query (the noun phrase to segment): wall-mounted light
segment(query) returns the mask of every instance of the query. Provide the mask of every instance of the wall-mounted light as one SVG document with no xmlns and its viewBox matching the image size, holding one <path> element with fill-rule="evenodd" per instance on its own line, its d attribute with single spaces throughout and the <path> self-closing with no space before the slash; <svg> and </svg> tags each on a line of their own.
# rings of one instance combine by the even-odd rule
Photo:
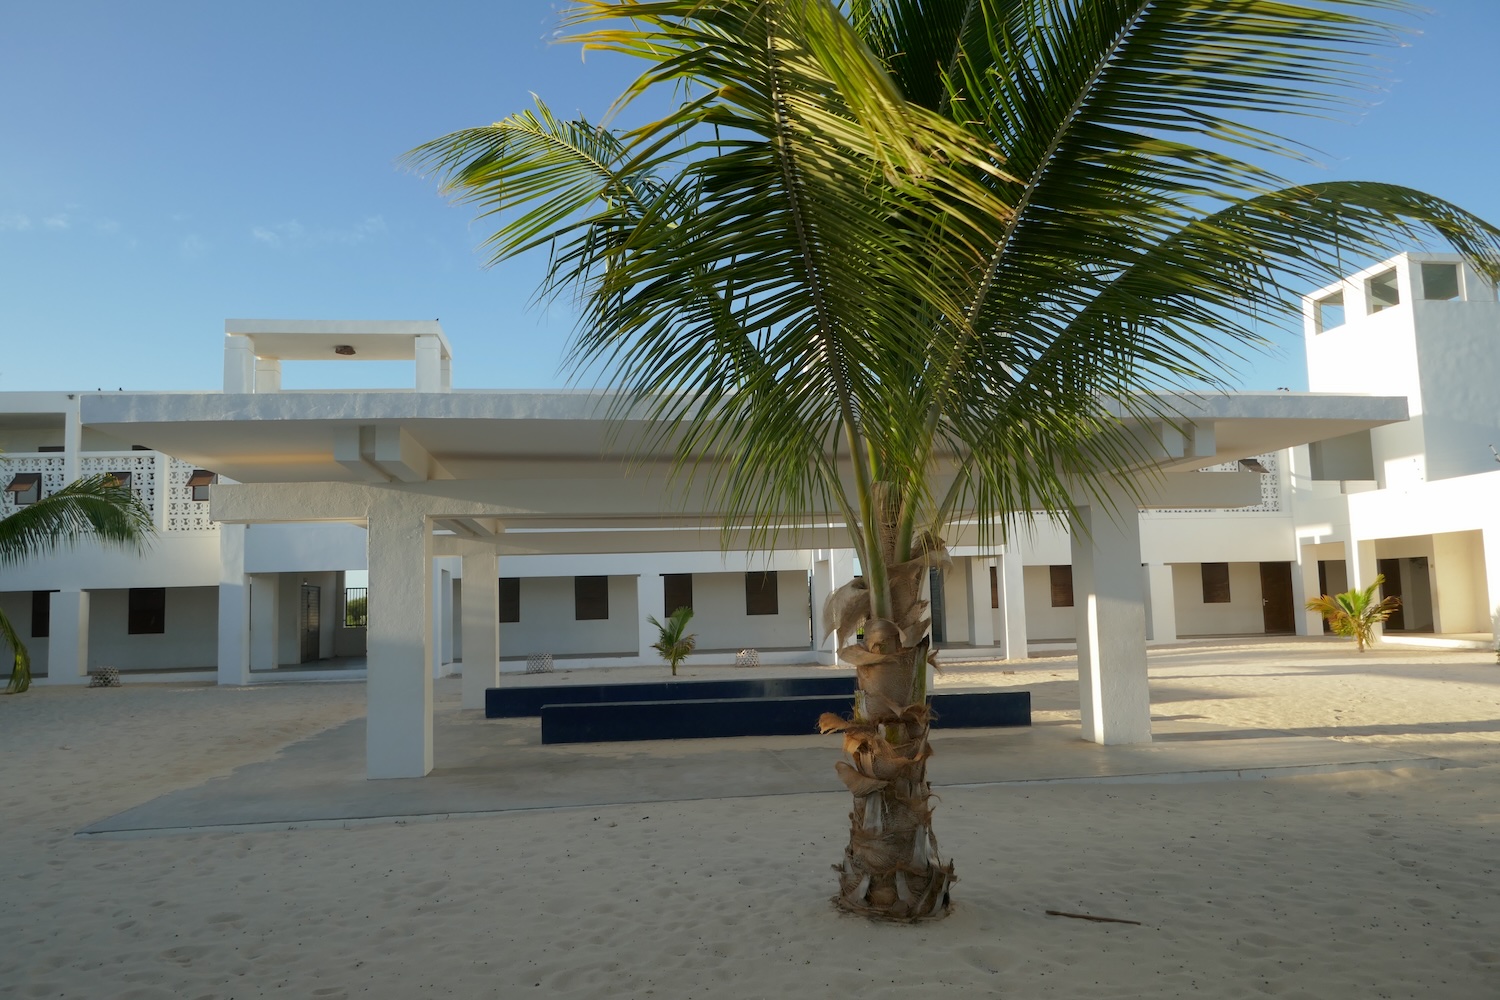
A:
<svg viewBox="0 0 1500 1000">
<path fill-rule="evenodd" d="M 334 348 L 334 353 L 341 356 L 354 356 L 356 352 L 355 348 L 350 345 L 339 345 Z"/>
</svg>

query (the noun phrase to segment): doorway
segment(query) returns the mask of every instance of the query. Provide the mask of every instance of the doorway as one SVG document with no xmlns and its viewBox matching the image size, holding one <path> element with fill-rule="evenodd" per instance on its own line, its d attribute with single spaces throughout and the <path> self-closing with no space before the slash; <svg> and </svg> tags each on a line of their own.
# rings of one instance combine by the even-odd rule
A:
<svg viewBox="0 0 1500 1000">
<path fill-rule="evenodd" d="M 321 626 L 320 603 L 320 586 L 303 583 L 300 592 L 299 630 L 300 640 L 300 663 L 312 662 L 320 659 L 320 636 Z"/>
<path fill-rule="evenodd" d="M 1269 634 L 1294 634 L 1296 630 L 1292 580 L 1291 562 L 1261 562 L 1260 570 L 1264 633 Z"/>
</svg>

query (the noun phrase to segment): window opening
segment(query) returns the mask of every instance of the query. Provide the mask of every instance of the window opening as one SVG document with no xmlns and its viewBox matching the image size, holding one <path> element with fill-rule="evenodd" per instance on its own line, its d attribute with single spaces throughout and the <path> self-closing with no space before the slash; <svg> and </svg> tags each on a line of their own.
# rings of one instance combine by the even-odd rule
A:
<svg viewBox="0 0 1500 1000">
<path fill-rule="evenodd" d="M 20 473 L 15 475 L 6 487 L 5 492 L 11 494 L 12 501 L 18 506 L 31 505 L 40 499 L 41 473 Z"/>
<path fill-rule="evenodd" d="M 128 634 L 163 634 L 165 630 L 165 588 L 131 588 L 128 592 Z"/>
<path fill-rule="evenodd" d="M 1398 279 L 1396 269 L 1390 269 L 1371 278 L 1367 284 L 1367 305 L 1369 314 L 1373 314 L 1400 304 Z"/>
<path fill-rule="evenodd" d="M 609 618 L 608 576 L 579 576 L 574 578 L 575 592 L 575 620 L 605 620 Z"/>
<path fill-rule="evenodd" d="M 343 624 L 345 628 L 364 628 L 368 626 L 368 588 L 362 587 L 346 587 L 344 591 L 344 601 Z"/>
<path fill-rule="evenodd" d="M 1049 566 L 1051 601 L 1051 607 L 1074 607 L 1073 571 L 1071 565 Z"/>
<path fill-rule="evenodd" d="M 1219 603 L 1230 603 L 1231 599 L 1228 562 L 1201 563 L 1202 598 L 1204 604 Z"/>
<path fill-rule="evenodd" d="M 503 578 L 499 579 L 499 621 L 503 623 L 518 623 L 520 619 L 520 578 Z"/>
<path fill-rule="evenodd" d="M 1458 268 L 1456 264 L 1423 262 L 1420 267 L 1423 287 L 1423 299 L 1441 301 L 1458 299 L 1460 295 Z"/>
<path fill-rule="evenodd" d="M 663 607 L 666 614 L 670 615 L 682 607 L 693 608 L 692 574 L 687 573 L 679 574 L 662 574 L 663 590 Z"/>
<path fill-rule="evenodd" d="M 202 469 L 194 469 L 186 484 L 190 490 L 192 501 L 209 501 L 208 487 L 218 482 L 218 474 Z"/>
<path fill-rule="evenodd" d="M 1345 321 L 1344 297 L 1341 291 L 1315 301 L 1314 307 L 1316 332 L 1320 333 L 1343 325 Z"/>
<path fill-rule="evenodd" d="M 747 572 L 745 576 L 746 616 L 767 615 L 775 615 L 779 613 L 777 586 L 777 576 L 775 572 Z"/>
</svg>

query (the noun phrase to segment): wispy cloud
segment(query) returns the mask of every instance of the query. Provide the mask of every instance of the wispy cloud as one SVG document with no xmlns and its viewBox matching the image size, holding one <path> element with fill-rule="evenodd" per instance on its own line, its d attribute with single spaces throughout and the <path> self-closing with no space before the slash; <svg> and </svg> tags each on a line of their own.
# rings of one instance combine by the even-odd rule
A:
<svg viewBox="0 0 1500 1000">
<path fill-rule="evenodd" d="M 0 231 L 11 231 L 18 232 L 32 229 L 32 223 L 28 215 L 17 213 L 0 214 Z"/>
<path fill-rule="evenodd" d="M 55 231 L 63 231 L 69 229 L 71 225 L 69 214 L 64 212 L 45 217 L 41 222 L 45 228 Z"/>
<path fill-rule="evenodd" d="M 251 235 L 254 240 L 274 248 L 323 245 L 356 245 L 383 235 L 388 230 L 381 215 L 372 215 L 348 228 L 310 228 L 295 220 L 268 225 L 251 227 Z"/>
<path fill-rule="evenodd" d="M 179 250 L 182 256 L 188 259 L 196 259 L 201 257 L 210 249 L 206 241 L 196 234 L 190 234 L 180 239 Z"/>
</svg>

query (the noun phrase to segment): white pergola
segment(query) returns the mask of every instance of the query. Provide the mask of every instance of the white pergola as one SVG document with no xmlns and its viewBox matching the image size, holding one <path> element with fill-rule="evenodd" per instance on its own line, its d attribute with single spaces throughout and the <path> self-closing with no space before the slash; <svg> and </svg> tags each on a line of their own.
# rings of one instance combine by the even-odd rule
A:
<svg viewBox="0 0 1500 1000">
<path fill-rule="evenodd" d="M 370 778 L 422 777 L 433 767 L 432 620 L 431 561 L 436 554 L 463 557 L 463 704 L 479 708 L 485 688 L 498 684 L 497 557 L 508 554 L 712 551 L 737 539 L 703 487 L 669 482 L 669 455 L 634 450 L 649 425 L 634 419 L 612 424 L 604 418 L 605 399 L 587 392 L 461 391 L 275 391 L 265 374 L 256 392 L 254 330 L 226 361 L 226 386 L 241 390 L 221 393 L 111 394 L 84 398 L 81 422 L 88 428 L 149 446 L 237 482 L 212 488 L 211 517 L 224 523 L 349 522 L 367 525 L 369 582 L 367 774 Z M 1079 495 L 1073 545 L 1083 737 L 1105 744 L 1148 742 L 1151 738 L 1139 524 L 1135 508 L 1241 507 L 1260 502 L 1258 474 L 1198 472 L 1205 467 L 1404 420 L 1405 398 L 1271 393 L 1173 397 L 1171 422 L 1125 419 L 1140 443 L 1140 462 L 1119 474 L 1132 482 L 1103 496 Z M 849 547 L 835 511 L 798 511 L 775 545 L 792 550 Z M 392 330 L 429 355 L 424 373 L 445 372 L 446 344 L 420 340 L 430 332 Z M 227 597 L 221 589 L 221 630 L 248 627 L 248 596 Z M 972 526 L 947 539 L 952 546 L 975 544 Z M 815 589 L 825 594 L 836 582 L 815 572 Z M 351 340 L 353 331 L 336 331 L 326 346 Z"/>
</svg>

